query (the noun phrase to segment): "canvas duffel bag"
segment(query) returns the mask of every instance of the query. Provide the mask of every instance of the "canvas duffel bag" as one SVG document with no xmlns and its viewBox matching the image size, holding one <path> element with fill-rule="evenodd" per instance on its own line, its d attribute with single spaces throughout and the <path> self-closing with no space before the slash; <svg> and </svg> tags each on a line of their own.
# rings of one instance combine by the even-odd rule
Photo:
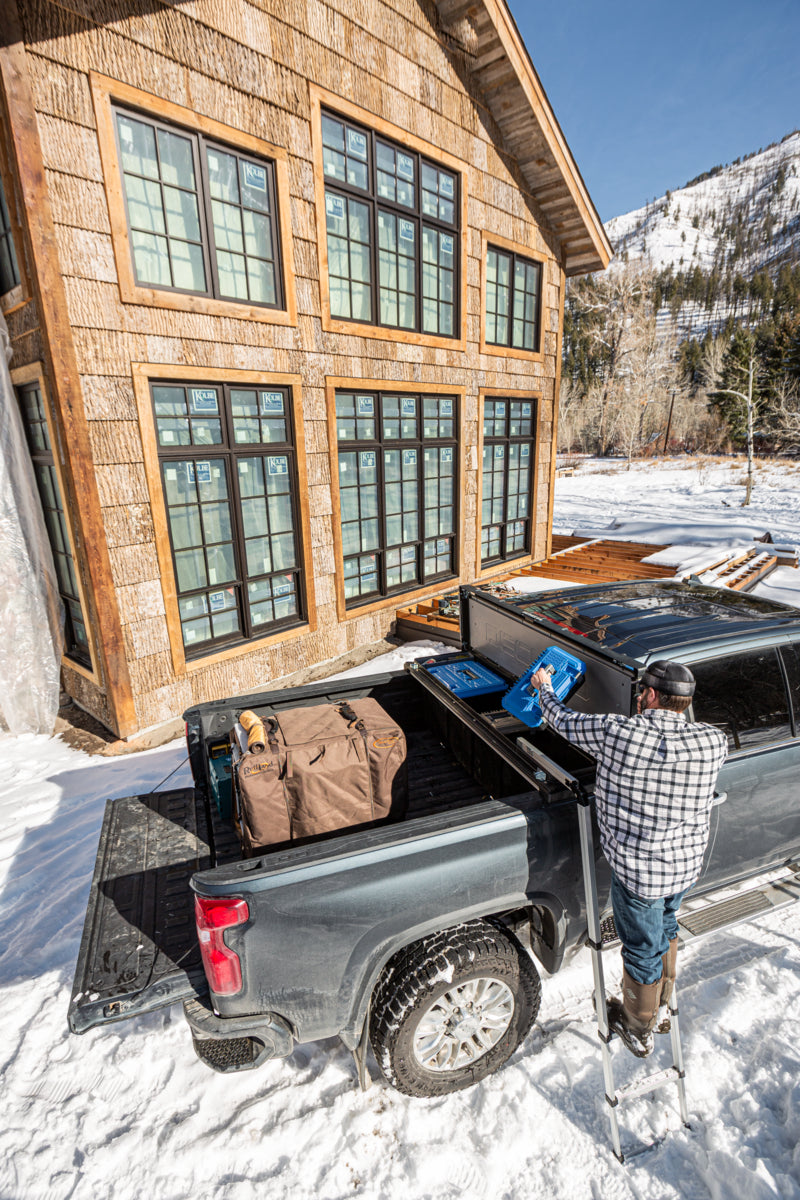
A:
<svg viewBox="0 0 800 1200">
<path fill-rule="evenodd" d="M 246 852 L 251 854 L 275 843 L 404 815 L 407 805 L 406 741 L 401 729 L 373 698 L 284 710 L 264 720 L 263 750 L 258 737 L 251 740 L 236 769 L 237 790 L 241 836 Z"/>
</svg>

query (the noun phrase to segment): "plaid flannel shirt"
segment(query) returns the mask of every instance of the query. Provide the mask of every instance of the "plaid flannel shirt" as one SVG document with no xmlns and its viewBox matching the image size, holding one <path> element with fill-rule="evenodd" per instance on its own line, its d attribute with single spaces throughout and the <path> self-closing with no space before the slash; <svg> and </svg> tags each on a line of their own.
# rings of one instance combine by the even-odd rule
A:
<svg viewBox="0 0 800 1200">
<path fill-rule="evenodd" d="M 727 739 L 721 731 L 707 724 L 686 722 L 685 715 L 655 708 L 630 717 L 613 714 L 580 714 L 569 709 L 559 701 L 550 688 L 540 691 L 540 707 L 549 726 L 597 759 L 595 794 L 602 849 L 619 879 L 634 895 L 647 900 L 670 896 L 688 888 L 700 875 L 709 833 L 710 814 L 717 775 L 727 753 Z"/>
</svg>

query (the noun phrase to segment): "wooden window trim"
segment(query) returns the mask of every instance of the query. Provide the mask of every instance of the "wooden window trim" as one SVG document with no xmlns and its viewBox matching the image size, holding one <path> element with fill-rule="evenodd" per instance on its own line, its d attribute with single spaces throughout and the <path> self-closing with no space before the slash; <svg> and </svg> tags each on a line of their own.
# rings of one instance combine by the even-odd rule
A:
<svg viewBox="0 0 800 1200">
<path fill-rule="evenodd" d="M 436 580 L 409 592 L 401 592 L 348 609 L 344 592 L 344 559 L 340 515 L 341 509 L 338 464 L 338 443 L 336 420 L 336 392 L 343 390 L 376 391 L 433 395 L 437 394 L 454 395 L 457 399 L 459 413 L 457 425 L 459 488 L 463 490 L 466 468 L 465 423 L 466 387 L 393 380 L 381 380 L 345 377 L 325 377 L 333 518 L 332 522 L 337 615 L 340 622 L 350 621 L 390 608 L 402 607 L 428 596 L 440 594 L 449 587 L 456 587 L 464 576 L 464 504 L 459 502 L 456 529 L 456 555 L 458 571 L 450 580 Z"/>
<path fill-rule="evenodd" d="M 541 363 L 544 358 L 544 322 L 545 306 L 544 301 L 546 266 L 546 260 L 526 245 L 482 231 L 481 236 L 481 293 L 480 316 L 480 336 L 479 353 L 508 358 L 521 359 Z M 487 252 L 490 246 L 519 255 L 540 266 L 541 271 L 538 321 L 539 349 L 535 351 L 497 345 L 486 341 Z"/>
<path fill-rule="evenodd" d="M 317 628 L 312 557 L 308 486 L 302 406 L 302 378 L 298 375 L 150 363 L 132 363 L 132 374 L 144 454 L 144 466 L 150 500 L 173 667 L 176 677 L 181 678 L 217 663 L 240 657 L 314 632 Z M 301 563 L 304 576 L 307 616 L 300 625 L 202 655 L 187 660 L 182 636 L 168 519 L 161 478 L 159 454 L 150 388 L 151 381 L 156 379 L 191 382 L 228 383 L 245 387 L 260 386 L 287 386 L 291 388 L 294 428 L 302 546 Z"/>
<path fill-rule="evenodd" d="M 87 590 L 84 582 L 82 565 L 79 555 L 72 510 L 73 504 L 69 491 L 65 485 L 64 460 L 63 448 L 52 413 L 52 404 L 44 372 L 44 364 L 40 361 L 11 370 L 10 375 L 13 386 L 19 388 L 36 383 L 42 395 L 48 432 L 53 453 L 53 464 L 61 493 L 70 548 L 75 566 L 75 573 L 78 589 L 78 596 L 84 613 L 89 653 L 92 666 L 90 668 L 63 654 L 61 660 L 62 667 L 73 671 L 95 684 L 99 685 L 98 656 L 94 636 L 95 622 L 92 616 L 94 609 L 88 602 Z"/>
<path fill-rule="evenodd" d="M 0 178 L 7 205 L 20 282 L 7 292 L 0 295 L 0 311 L 7 316 L 30 301 L 32 292 L 27 272 L 23 232 L 17 209 L 16 193 L 10 165 L 10 160 L 4 134 L 3 123 L 0 119 Z"/>
<path fill-rule="evenodd" d="M 320 284 L 321 320 L 323 331 L 454 350 L 465 350 L 467 338 L 467 277 L 468 217 L 467 190 L 468 165 L 450 154 L 341 97 L 309 82 L 311 109 L 311 130 Z M 332 114 L 351 119 L 378 134 L 409 148 L 459 175 L 460 207 L 459 231 L 455 235 L 458 246 L 458 298 L 459 320 L 457 336 L 449 337 L 331 317 L 325 211 L 325 179 L 323 169 L 321 111 L 323 107 L 331 110 Z"/>
<path fill-rule="evenodd" d="M 292 254 L 288 157 L 286 150 L 166 100 L 90 70 L 89 75 L 96 120 L 104 187 L 108 204 L 112 241 L 122 302 L 174 310 L 289 326 L 297 326 L 296 288 Z M 272 160 L 278 207 L 277 238 L 282 276 L 281 280 L 285 309 L 281 310 L 237 301 L 184 293 L 136 284 L 126 211 L 125 197 L 118 154 L 113 108 L 114 102 L 139 110 L 143 115 L 167 122 L 236 150 Z"/>
<path fill-rule="evenodd" d="M 534 433 L 534 447 L 539 448 L 543 421 L 543 400 L 540 392 L 512 389 L 480 388 L 478 394 L 477 473 L 477 490 L 475 579 L 480 580 L 501 576 L 530 563 L 532 559 L 536 528 L 536 512 L 535 501 L 539 472 L 535 453 L 533 462 L 530 497 L 531 549 L 521 556 L 483 566 L 481 555 L 481 544 L 482 518 L 481 507 L 483 480 L 484 418 L 485 399 L 504 398 L 534 401 L 536 408 L 536 417 Z"/>
</svg>

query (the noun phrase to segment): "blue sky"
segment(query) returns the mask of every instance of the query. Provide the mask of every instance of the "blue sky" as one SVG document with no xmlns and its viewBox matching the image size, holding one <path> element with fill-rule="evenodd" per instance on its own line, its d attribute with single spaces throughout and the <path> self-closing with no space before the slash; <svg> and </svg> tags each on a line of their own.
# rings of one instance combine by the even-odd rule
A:
<svg viewBox="0 0 800 1200">
<path fill-rule="evenodd" d="M 680 187 L 701 172 L 777 141 L 800 124 L 800 0 L 671 0 L 655 4 L 642 0 L 561 0 L 561 4 L 510 0 L 511 10 L 584 179 L 603 221 L 642 206 L 646 201 Z"/>
</svg>

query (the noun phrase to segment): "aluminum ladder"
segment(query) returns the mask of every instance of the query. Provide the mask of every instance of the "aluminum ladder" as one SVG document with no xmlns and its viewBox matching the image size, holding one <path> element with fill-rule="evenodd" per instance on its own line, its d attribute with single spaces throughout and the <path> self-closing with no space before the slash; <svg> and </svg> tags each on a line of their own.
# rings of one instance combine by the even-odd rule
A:
<svg viewBox="0 0 800 1200">
<path fill-rule="evenodd" d="M 677 993 L 674 986 L 669 1006 L 672 1063 L 669 1067 L 646 1074 L 621 1087 L 615 1085 L 610 1042 L 614 1035 L 609 1032 L 602 954 L 603 950 L 595 865 L 595 852 L 591 809 L 593 797 L 579 792 L 576 796 L 578 809 L 581 852 L 587 914 L 588 942 L 592 957 L 594 981 L 594 1002 L 603 1063 L 605 1098 L 609 1108 L 613 1152 L 620 1162 L 625 1162 L 621 1146 L 618 1113 L 619 1106 L 625 1101 L 648 1093 L 671 1082 L 677 1086 L 681 1118 L 684 1125 L 689 1127 L 689 1116 L 685 1088 L 685 1071 L 679 1024 Z"/>
</svg>

